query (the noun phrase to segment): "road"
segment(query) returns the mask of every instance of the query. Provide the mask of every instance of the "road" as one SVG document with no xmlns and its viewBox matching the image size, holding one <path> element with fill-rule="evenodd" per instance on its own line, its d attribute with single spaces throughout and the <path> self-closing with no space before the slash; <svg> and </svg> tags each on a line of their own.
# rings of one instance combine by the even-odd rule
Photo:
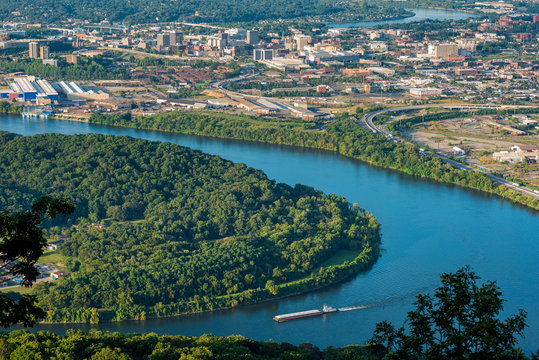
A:
<svg viewBox="0 0 539 360">
<path fill-rule="evenodd" d="M 210 84 L 209 87 L 210 89 L 219 91 L 231 97 L 232 99 L 237 98 L 241 98 L 250 99 L 255 101 L 258 100 L 263 99 L 281 106 L 287 109 L 292 113 L 294 112 L 294 105 L 291 101 L 269 97 L 265 97 L 263 96 L 246 94 L 238 92 L 232 91 L 226 89 L 227 84 L 231 82 L 242 81 L 258 75 L 257 69 L 250 67 L 242 67 L 242 72 L 238 77 L 217 81 Z"/>
<path fill-rule="evenodd" d="M 380 134 L 392 141 L 403 141 L 406 143 L 411 143 L 405 139 L 397 139 L 390 134 L 382 127 L 377 127 L 373 122 L 373 120 L 377 115 L 388 112 L 392 112 L 418 110 L 426 108 L 432 108 L 436 107 L 448 109 L 457 109 L 461 110 L 466 109 L 493 109 L 510 108 L 527 107 L 525 106 L 510 107 L 508 106 L 504 107 L 491 105 L 483 105 L 479 104 L 475 105 L 451 104 L 428 104 L 424 105 L 416 105 L 412 106 L 388 108 L 376 111 L 363 115 L 359 121 L 360 124 L 375 133 Z M 464 170 L 478 171 L 494 182 L 500 184 L 526 195 L 539 199 L 539 194 L 536 193 L 531 189 L 521 186 L 516 185 L 512 182 L 487 172 L 453 160 L 440 153 L 432 153 L 432 155 L 437 157 L 446 162 L 459 169 Z"/>
</svg>

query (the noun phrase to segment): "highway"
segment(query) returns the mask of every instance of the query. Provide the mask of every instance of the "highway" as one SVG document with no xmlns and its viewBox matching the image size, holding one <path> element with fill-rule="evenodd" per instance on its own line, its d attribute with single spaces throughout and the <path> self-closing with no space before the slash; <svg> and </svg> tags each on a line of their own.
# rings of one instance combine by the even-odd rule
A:
<svg viewBox="0 0 539 360">
<path fill-rule="evenodd" d="M 416 105 L 412 106 L 388 108 L 376 111 L 364 115 L 359 119 L 359 124 L 373 132 L 384 136 L 391 141 L 403 141 L 406 143 L 412 143 L 405 139 L 397 139 L 390 134 L 382 127 L 378 127 L 373 123 L 373 119 L 378 115 L 388 112 L 392 112 L 418 110 L 426 108 L 431 108 L 436 107 L 448 109 L 483 109 L 487 108 L 494 109 L 502 109 L 517 108 L 514 106 L 505 106 L 505 107 L 490 105 L 483 105 L 479 104 L 475 105 L 451 104 L 428 104 L 424 105 Z M 440 153 L 432 153 L 432 155 L 438 157 L 443 161 L 450 164 L 458 169 L 476 171 L 480 172 L 488 178 L 496 183 L 500 184 L 526 195 L 539 199 L 539 195 L 532 190 L 523 186 L 517 186 L 512 182 L 487 172 L 453 160 Z M 518 106 L 522 108 L 527 106 Z"/>
<path fill-rule="evenodd" d="M 294 105 L 293 103 L 287 100 L 263 96 L 246 94 L 238 92 L 232 91 L 226 89 L 227 84 L 231 82 L 242 81 L 258 75 L 257 69 L 250 67 L 242 67 L 242 73 L 238 76 L 233 78 L 217 81 L 210 84 L 209 88 L 223 93 L 231 97 L 232 99 L 237 98 L 241 98 L 250 99 L 254 101 L 262 99 L 266 100 L 281 106 L 289 110 L 293 113 Z"/>
</svg>

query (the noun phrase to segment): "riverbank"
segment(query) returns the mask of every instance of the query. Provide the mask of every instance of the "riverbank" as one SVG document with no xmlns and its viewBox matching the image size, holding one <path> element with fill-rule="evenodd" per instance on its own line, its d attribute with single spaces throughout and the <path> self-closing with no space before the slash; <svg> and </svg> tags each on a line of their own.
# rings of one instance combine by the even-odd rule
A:
<svg viewBox="0 0 539 360">
<path fill-rule="evenodd" d="M 482 174 L 467 170 L 459 170 L 433 156 L 422 154 L 417 146 L 397 144 L 389 141 L 383 136 L 374 134 L 362 128 L 354 121 L 350 119 L 333 122 L 321 130 L 309 130 L 303 128 L 303 122 L 264 121 L 244 116 L 192 111 L 161 114 L 152 116 L 131 118 L 125 115 L 92 115 L 88 121 L 93 124 L 107 125 L 194 135 L 209 136 L 228 139 L 255 141 L 265 143 L 296 146 L 330 151 L 377 166 L 402 172 L 406 174 L 485 192 L 519 203 L 535 210 L 539 210 L 539 200 L 533 198 L 493 182 Z"/>
<path fill-rule="evenodd" d="M 400 18 L 401 19 L 391 19 L 379 21 L 367 21 L 345 22 L 333 23 L 326 25 L 331 28 L 342 28 L 365 27 L 373 27 L 381 25 L 401 24 L 415 22 L 419 22 L 425 20 L 436 20 L 440 21 L 451 20 L 464 20 L 478 15 L 471 12 L 463 10 L 448 9 L 433 7 L 402 7 L 403 9 L 414 13 L 414 15 Z"/>
<path fill-rule="evenodd" d="M 111 319 L 112 309 L 80 309 L 94 314 L 93 321 L 42 321 L 38 323 L 43 325 L 64 324 L 80 324 L 89 323 L 93 325 L 107 323 L 111 324 L 121 322 L 163 319 L 170 319 L 192 315 L 208 313 L 216 311 L 233 309 L 251 305 L 267 303 L 314 292 L 340 284 L 354 277 L 370 270 L 380 255 L 380 238 L 372 242 L 373 247 L 369 246 L 358 254 L 356 258 L 351 261 L 346 261 L 342 264 L 319 268 L 308 277 L 281 284 L 276 284 L 274 289 L 252 289 L 238 293 L 217 297 L 217 303 L 222 305 L 211 306 L 195 311 L 191 310 L 167 315 L 152 315 L 146 313 L 133 318 L 119 320 Z M 163 306 L 162 311 L 167 311 L 167 306 Z M 178 304 L 171 304 L 170 307 L 174 307 Z M 52 316 L 49 311 L 47 316 Z"/>
</svg>

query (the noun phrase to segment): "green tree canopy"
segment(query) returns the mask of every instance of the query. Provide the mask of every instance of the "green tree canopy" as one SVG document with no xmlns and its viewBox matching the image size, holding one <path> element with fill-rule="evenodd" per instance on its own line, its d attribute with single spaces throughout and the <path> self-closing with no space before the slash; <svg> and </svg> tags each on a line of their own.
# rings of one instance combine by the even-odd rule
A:
<svg viewBox="0 0 539 360">
<path fill-rule="evenodd" d="M 517 356 L 518 349 L 516 348 L 518 337 L 523 335 L 527 313 L 523 309 L 503 321 L 498 318 L 503 308 L 503 300 L 499 288 L 495 282 L 489 281 L 480 285 L 476 283 L 479 278 L 468 266 L 454 272 L 441 275 L 442 286 L 436 289 L 434 295 L 419 294 L 414 304 L 416 308 L 408 313 L 407 322 L 409 335 L 404 327 L 397 328 L 385 321 L 378 324 L 369 345 L 382 353 L 388 353 L 387 358 L 410 359 L 489 359 L 522 358 Z"/>
</svg>

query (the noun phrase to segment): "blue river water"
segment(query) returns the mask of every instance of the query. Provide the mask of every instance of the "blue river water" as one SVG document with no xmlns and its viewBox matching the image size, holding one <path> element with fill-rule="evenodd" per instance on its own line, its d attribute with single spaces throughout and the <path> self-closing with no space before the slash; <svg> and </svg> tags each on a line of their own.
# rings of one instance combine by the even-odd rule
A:
<svg viewBox="0 0 539 360">
<path fill-rule="evenodd" d="M 358 27 L 373 27 L 385 24 L 401 24 L 414 22 L 418 22 L 426 20 L 437 20 L 441 21 L 448 20 L 462 20 L 475 17 L 475 15 L 465 12 L 450 10 L 437 9 L 419 8 L 405 8 L 415 14 L 414 16 L 391 20 L 369 21 L 329 24 L 328 26 L 332 28 L 338 28 L 340 29 Z"/>
<path fill-rule="evenodd" d="M 180 144 L 263 170 L 271 178 L 291 185 L 301 183 L 342 196 L 373 213 L 382 224 L 383 254 L 372 270 L 339 285 L 304 295 L 228 310 L 162 319 L 103 324 L 96 326 L 81 324 L 40 325 L 36 328 L 62 333 L 70 328 L 107 330 L 125 332 L 155 332 L 161 334 L 201 335 L 207 332 L 222 336 L 240 334 L 253 339 L 282 341 L 297 344 L 308 341 L 319 347 L 361 344 L 368 340 L 377 322 L 385 320 L 401 325 L 417 294 L 431 292 L 439 285 L 439 274 L 454 271 L 465 265 L 471 265 L 474 271 L 485 280 L 496 280 L 506 300 L 504 316 L 514 313 L 520 308 L 528 310 L 528 327 L 520 344 L 528 353 L 539 347 L 539 214 L 510 202 L 478 192 L 410 177 L 393 171 L 378 168 L 332 153 L 281 146 L 90 125 L 86 123 L 55 120 L 31 119 L 5 116 L 0 118 L 0 130 L 26 135 L 53 132 L 65 134 L 94 133 L 121 135 Z M 337 307 L 358 306 L 356 310 L 282 323 L 273 322 L 272 317 L 279 314 L 319 308 L 324 304 Z"/>
</svg>

